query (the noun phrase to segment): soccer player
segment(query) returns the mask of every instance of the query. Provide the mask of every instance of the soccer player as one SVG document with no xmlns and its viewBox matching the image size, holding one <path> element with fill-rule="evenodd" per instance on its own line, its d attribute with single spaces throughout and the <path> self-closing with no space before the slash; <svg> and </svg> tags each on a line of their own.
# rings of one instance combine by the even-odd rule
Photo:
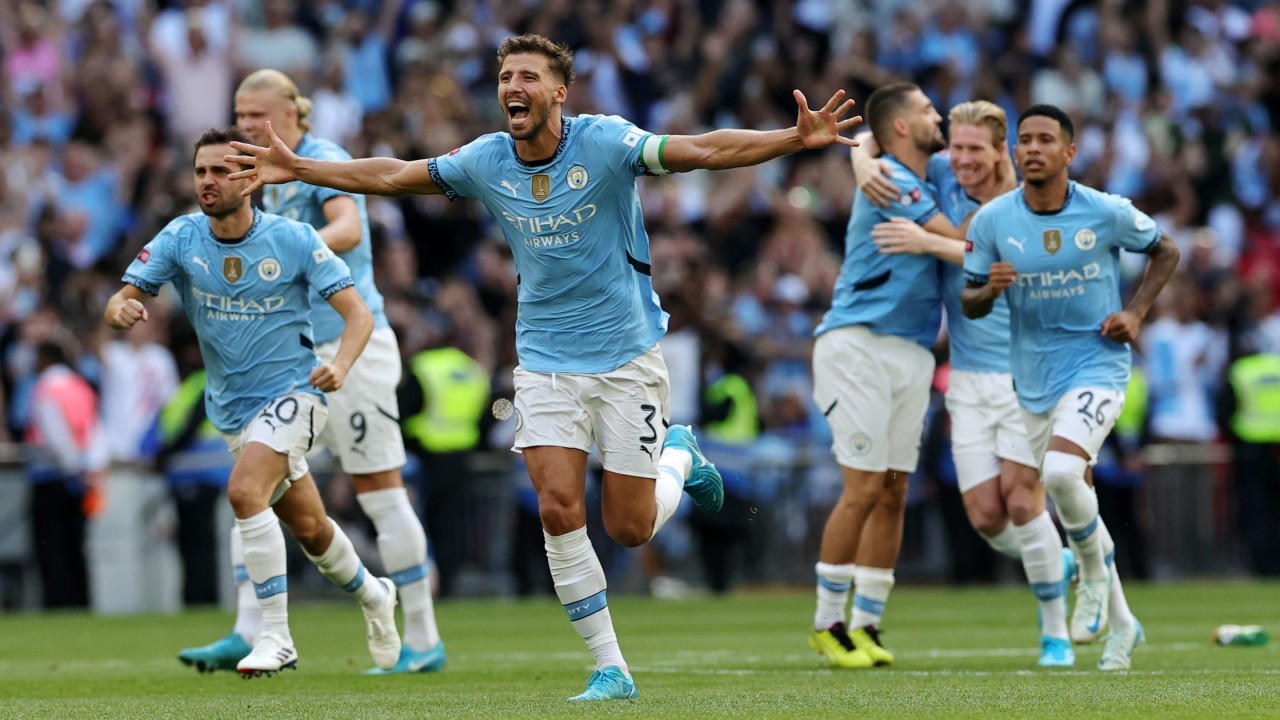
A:
<svg viewBox="0 0 1280 720">
<path fill-rule="evenodd" d="M 915 224 L 897 218 L 871 230 L 881 253 L 930 254 L 944 261 L 942 294 L 950 340 L 951 372 L 946 397 L 952 432 L 952 451 L 960 490 L 971 525 L 995 550 L 1022 562 L 1028 581 L 1040 604 L 1042 667 L 1072 666 L 1075 657 L 1067 631 L 1065 599 L 1066 580 L 1073 574 L 1074 562 L 1047 511 L 1044 486 L 1039 482 L 1038 462 L 1030 446 L 1009 369 L 1009 318 L 1007 301 L 998 299 L 991 314 L 975 321 L 964 317 L 961 302 L 964 241 L 930 233 Z M 928 179 L 934 184 L 941 209 L 951 222 L 961 227 L 980 205 L 1013 188 L 1017 179 L 1006 148 L 1007 122 L 1005 112 L 995 104 L 982 100 L 962 103 L 951 108 L 948 151 L 931 157 Z M 884 208 L 902 193 L 883 173 L 874 159 L 875 145 L 873 139 L 854 149 L 855 173 L 872 202 Z"/>
<path fill-rule="evenodd" d="M 969 225 L 962 306 L 967 317 L 980 318 L 990 313 L 1001 296 L 1008 297 L 1011 332 L 1010 366 L 1028 434 L 1049 496 L 1053 499 L 1080 564 L 1080 581 L 1069 633 L 1075 642 L 1090 642 L 1110 625 L 1099 669 L 1129 669 L 1133 649 L 1143 638 L 1143 628 L 1129 610 L 1113 564 L 1114 544 L 1099 518 L 1097 497 L 1085 476 L 1120 413 L 1131 368 L 1130 346 L 1154 300 L 1177 265 L 1178 247 L 1128 200 L 1080 185 L 1068 179 L 1068 167 L 1075 153 L 1073 125 L 1068 115 L 1055 106 L 1035 105 L 1021 114 L 1017 131 L 1016 161 L 1025 186 L 991 201 L 977 212 Z M 1151 260 L 1127 308 L 1121 308 L 1119 285 L 1119 250 L 1147 253 Z"/>
<path fill-rule="evenodd" d="M 385 157 L 339 162 L 300 158 L 274 135 L 269 148 L 237 145 L 253 168 L 243 174 L 257 186 L 300 180 L 345 191 L 391 195 L 414 193 L 477 198 L 492 212 L 511 247 L 519 273 L 516 388 L 517 450 L 523 452 L 537 495 L 554 587 L 573 625 L 595 657 L 597 669 L 576 701 L 636 697 L 636 689 L 620 650 L 607 604 L 605 575 L 585 531 L 584 492 L 587 454 L 594 443 L 603 463 L 603 520 L 609 536 L 627 547 L 646 543 L 674 513 L 684 490 L 702 510 L 719 510 L 723 501 L 723 480 L 699 449 L 689 427 L 669 426 L 668 377 L 658 345 L 668 320 L 652 287 L 648 244 L 635 182 L 636 176 L 752 165 L 808 148 L 854 142 L 840 135 L 860 118 L 842 118 L 854 104 L 838 93 L 816 112 L 796 90 L 799 113 L 796 127 L 768 132 L 727 129 L 696 136 L 653 135 L 616 116 L 565 116 L 561 110 L 574 77 L 571 52 L 539 35 L 506 38 L 499 49 L 498 99 L 507 118 L 507 131 L 486 135 L 441 157 L 409 162 Z"/>
<path fill-rule="evenodd" d="M 396 589 L 389 578 L 369 578 L 349 539 L 327 515 L 304 458 L 328 415 L 324 393 L 340 389 L 375 324 L 345 264 L 333 254 L 310 225 L 255 211 L 241 193 L 248 183 L 230 177 L 239 168 L 226 160 L 232 141 L 246 142 L 249 138 L 233 128 L 207 131 L 196 143 L 193 179 L 201 211 L 176 218 L 142 249 L 123 275 L 124 286 L 108 302 L 104 320 L 115 329 L 126 329 L 149 318 L 143 300 L 173 282 L 198 337 L 208 372 L 206 395 L 209 419 L 225 437 L 236 461 L 228 482 L 228 496 L 235 514 L 246 569 L 262 611 L 261 627 L 250 653 L 236 664 L 242 676 L 258 676 L 297 666 L 298 655 L 288 625 L 285 543 L 277 518 L 283 521 L 324 576 L 356 596 L 365 615 L 369 650 L 379 668 L 391 669 L 400 657 L 401 641 L 395 627 Z M 331 361 L 317 362 L 311 323 L 312 297 L 319 294 L 343 319 L 340 348 Z"/>
<path fill-rule="evenodd" d="M 371 247 L 364 197 L 298 182 L 268 188 L 264 195 L 264 210 L 312 225 L 326 244 L 349 266 L 356 289 L 373 314 L 375 325 L 369 342 L 350 370 L 341 389 L 327 395 L 331 418 L 317 438 L 317 445 L 327 445 L 351 477 L 359 503 L 376 528 L 378 548 L 388 575 L 396 584 L 405 619 L 403 648 L 393 673 L 440 671 L 447 658 L 435 619 L 427 568 L 427 542 L 423 527 L 410 502 L 400 473 L 405 459 L 396 395 L 401 369 L 398 341 L 383 312 L 383 299 L 374 283 Z M 253 72 L 240 85 L 235 96 L 236 125 L 255 143 L 267 143 L 266 122 L 270 121 L 282 140 L 302 156 L 336 160 L 351 159 L 340 146 L 309 133 L 310 99 L 301 96 L 291 78 L 277 70 L 266 69 Z M 249 651 L 246 642 L 256 635 L 261 619 L 251 585 L 243 574 L 243 556 L 232 557 L 238 580 L 237 619 L 232 633 L 210 645 L 182 650 L 180 660 L 215 668 L 230 668 Z M 331 362 L 339 349 L 343 320 L 328 304 L 313 300 L 312 321 L 317 354 L 323 362 Z"/>
<path fill-rule="evenodd" d="M 808 642 L 835 666 L 856 668 L 893 663 L 893 656 L 880 643 L 878 625 L 895 578 L 893 574 L 901 543 L 908 475 L 916 469 L 935 362 L 931 350 L 940 329 L 941 307 L 938 261 L 930 255 L 880 254 L 871 234 L 874 225 L 898 216 L 938 234 L 959 234 L 941 211 L 925 179 L 932 155 L 947 146 L 941 131 L 941 118 L 926 95 L 914 84 L 898 83 L 878 88 L 867 100 L 866 112 L 871 131 L 892 171 L 892 180 L 902 191 L 887 208 L 878 208 L 861 192 L 856 197 L 845 237 L 845 258 L 834 289 L 832 306 L 817 329 L 813 356 L 814 400 L 830 422 L 834 454 L 843 474 L 843 490 L 824 527 L 817 566 L 817 606 Z M 852 623 L 846 621 L 846 607 L 855 584 Z"/>
</svg>

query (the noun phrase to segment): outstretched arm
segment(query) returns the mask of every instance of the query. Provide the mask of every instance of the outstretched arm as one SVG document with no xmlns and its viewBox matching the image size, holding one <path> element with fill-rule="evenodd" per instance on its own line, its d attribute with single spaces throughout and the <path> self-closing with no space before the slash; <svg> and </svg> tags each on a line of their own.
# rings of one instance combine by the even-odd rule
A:
<svg viewBox="0 0 1280 720">
<path fill-rule="evenodd" d="M 1101 330 L 1103 335 L 1116 342 L 1123 343 L 1133 342 L 1137 337 L 1143 320 L 1148 313 L 1155 299 L 1176 268 L 1180 257 L 1180 251 L 1176 243 L 1163 233 L 1160 240 L 1150 255 L 1143 277 L 1126 309 L 1108 316 L 1104 321 Z"/>
<path fill-rule="evenodd" d="M 230 175 L 229 180 L 250 179 L 252 183 L 241 194 L 247 197 L 266 184 L 278 184 L 299 180 L 308 184 L 332 188 L 352 193 L 396 196 L 408 194 L 443 194 L 443 190 L 430 176 L 427 160 L 407 161 L 391 158 L 371 158 L 342 161 L 328 161 L 299 157 L 276 135 L 269 121 L 266 127 L 270 135 L 269 148 L 232 141 L 231 146 L 241 152 L 240 156 L 226 156 L 226 161 L 249 166 L 246 170 Z"/>
<path fill-rule="evenodd" d="M 854 139 L 859 144 L 851 149 L 850 159 L 858 189 L 877 207 L 886 208 L 899 198 L 901 190 L 892 180 L 892 167 L 880 157 L 882 151 L 870 130 L 865 130 L 858 133 Z"/>
<path fill-rule="evenodd" d="M 854 147 L 856 141 L 841 134 L 863 121 L 860 116 L 841 119 L 853 108 L 854 100 L 841 101 L 846 93 L 838 90 L 823 107 L 816 111 L 810 110 L 805 96 L 797 89 L 793 93 L 799 107 L 796 126 L 785 130 L 763 131 L 736 129 L 724 129 L 693 136 L 669 136 L 661 147 L 659 161 L 669 172 L 683 172 L 698 169 L 718 170 L 754 165 L 805 149 L 818 149 L 836 143 Z"/>
</svg>

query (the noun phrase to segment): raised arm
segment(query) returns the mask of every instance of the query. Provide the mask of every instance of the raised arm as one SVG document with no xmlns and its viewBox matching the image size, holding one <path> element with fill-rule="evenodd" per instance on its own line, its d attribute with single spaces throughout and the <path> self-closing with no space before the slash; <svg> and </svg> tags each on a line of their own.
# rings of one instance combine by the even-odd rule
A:
<svg viewBox="0 0 1280 720">
<path fill-rule="evenodd" d="M 1163 233 L 1160 240 L 1152 251 L 1142 279 L 1126 309 L 1107 317 L 1102 326 L 1102 334 L 1114 341 L 1122 343 L 1133 342 L 1137 337 L 1142 323 L 1158 295 L 1176 268 L 1180 257 L 1178 245 Z"/>
<path fill-rule="evenodd" d="M 344 327 L 334 359 L 313 369 L 310 378 L 312 385 L 325 392 L 332 392 L 341 388 L 350 369 L 365 348 L 374 326 L 374 319 L 370 310 L 354 287 L 347 287 L 330 296 L 327 301 L 344 319 Z"/>
<path fill-rule="evenodd" d="M 326 245 L 336 253 L 343 253 L 355 248 L 363 237 L 363 230 L 357 202 L 351 196 L 334 196 L 324 202 L 323 211 L 327 224 L 317 231 Z"/>
<path fill-rule="evenodd" d="M 407 161 L 391 158 L 371 158 L 342 161 L 328 161 L 299 157 L 276 135 L 268 121 L 267 128 L 271 138 L 269 148 L 236 142 L 230 144 L 243 155 L 226 157 L 227 161 L 250 167 L 228 177 L 233 180 L 247 178 L 253 182 L 241 193 L 247 197 L 266 184 L 278 184 L 299 180 L 308 184 L 332 188 L 352 193 L 395 196 L 410 194 L 443 194 L 443 190 L 430 176 L 427 160 Z"/>
<path fill-rule="evenodd" d="M 149 318 L 149 314 L 144 305 L 144 300 L 148 297 L 146 293 L 132 284 L 126 284 L 109 299 L 104 314 L 105 323 L 114 329 L 123 330 L 131 329 L 138 321 L 146 322 Z"/>
<path fill-rule="evenodd" d="M 880 158 L 881 150 L 873 135 L 868 129 L 858 133 L 854 138 L 858 145 L 850 149 L 851 164 L 858 189 L 877 207 L 885 208 L 892 204 L 901 194 L 901 189 L 891 180 L 892 168 L 887 162 Z"/>
<path fill-rule="evenodd" d="M 661 147 L 659 161 L 670 172 L 683 172 L 699 169 L 717 170 L 754 165 L 805 149 L 818 149 L 837 143 L 852 146 L 857 145 L 854 140 L 841 134 L 863 121 L 860 116 L 842 118 L 853 108 L 854 100 L 841 101 L 846 93 L 838 90 L 823 107 L 816 111 L 810 110 L 805 97 L 798 89 L 793 94 L 799 107 L 796 126 L 785 130 L 763 131 L 736 129 L 724 129 L 693 136 L 669 136 Z"/>
<path fill-rule="evenodd" d="M 957 229 L 943 215 L 937 214 L 922 226 L 905 218 L 896 217 L 872 227 L 872 238 L 882 254 L 928 254 L 953 265 L 962 266 L 964 262 L 964 252 L 963 229 Z"/>
</svg>

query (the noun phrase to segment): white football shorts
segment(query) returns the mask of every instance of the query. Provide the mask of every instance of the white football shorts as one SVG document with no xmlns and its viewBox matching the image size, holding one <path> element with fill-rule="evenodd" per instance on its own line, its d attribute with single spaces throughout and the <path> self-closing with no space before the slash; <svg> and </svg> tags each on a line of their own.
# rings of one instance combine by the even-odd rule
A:
<svg viewBox="0 0 1280 720">
<path fill-rule="evenodd" d="M 295 392 L 277 398 L 258 413 L 244 430 L 235 435 L 223 434 L 229 449 L 238 462 L 246 444 L 256 441 L 279 453 L 287 455 L 289 463 L 286 477 L 281 478 L 270 499 L 271 505 L 279 500 L 292 484 L 310 471 L 305 456 L 314 446 L 317 435 L 323 428 L 328 416 L 328 410 L 322 397 L 313 393 Z"/>
<path fill-rule="evenodd" d="M 594 374 L 530 372 L 518 366 L 514 371 L 516 434 L 513 450 L 519 452 L 528 447 L 549 446 L 572 448 L 590 452 L 594 443 L 605 470 L 629 476 L 655 478 L 669 420 L 670 391 L 667 370 L 660 348 L 656 345 L 633 360 L 611 372 Z"/>
<path fill-rule="evenodd" d="M 1024 411 L 1024 420 L 1028 432 L 1027 436 L 1036 457 L 1042 461 L 1052 437 L 1057 436 L 1072 442 L 1088 452 L 1091 465 L 1096 462 L 1098 453 L 1117 420 L 1125 401 L 1124 393 L 1116 390 L 1094 387 L 1072 389 L 1066 393 L 1052 411 L 1038 414 Z"/>
<path fill-rule="evenodd" d="M 331 421 L 327 423 L 318 438 L 318 446 L 326 447 L 338 457 L 343 471 L 350 474 L 369 474 L 401 468 L 405 463 L 406 455 L 401 428 L 396 390 L 402 375 L 401 357 L 396 336 L 391 328 L 374 329 L 364 350 L 350 370 L 341 389 L 327 395 Z M 336 356 L 340 342 L 335 340 L 318 346 L 316 352 L 322 362 L 329 362 Z"/>
<path fill-rule="evenodd" d="M 1023 417 L 1010 374 L 952 370 L 945 400 L 951 423 L 951 445 L 959 488 L 962 493 L 1000 475 L 1002 462 L 1006 460 L 1037 469 L 1039 464 L 1028 440 Z"/>
</svg>

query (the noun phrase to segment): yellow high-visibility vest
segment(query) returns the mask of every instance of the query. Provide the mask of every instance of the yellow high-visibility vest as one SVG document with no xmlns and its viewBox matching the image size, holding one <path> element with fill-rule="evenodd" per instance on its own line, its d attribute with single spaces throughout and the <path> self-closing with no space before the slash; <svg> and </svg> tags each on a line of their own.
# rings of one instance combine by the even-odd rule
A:
<svg viewBox="0 0 1280 720">
<path fill-rule="evenodd" d="M 722 420 L 703 424 L 704 431 L 710 439 L 725 443 L 746 445 L 756 439 L 760 433 L 756 397 L 750 385 L 742 376 L 735 374 L 726 374 L 705 390 L 707 399 L 710 404 L 719 404 L 728 399 L 733 401 L 728 415 Z"/>
<path fill-rule="evenodd" d="M 1237 409 L 1231 421 L 1233 430 L 1240 439 L 1250 443 L 1280 443 L 1280 354 L 1258 354 L 1241 358 L 1232 364 L 1229 373 L 1229 380 L 1234 389 L 1237 400 Z"/>
<path fill-rule="evenodd" d="M 423 389 L 424 399 L 422 410 L 406 420 L 404 426 L 405 434 L 416 439 L 426 451 L 436 453 L 470 451 L 480 443 L 479 421 L 491 394 L 490 377 L 486 369 L 475 360 L 457 348 L 448 347 L 423 351 L 414 356 L 411 362 L 412 373 Z"/>
</svg>

